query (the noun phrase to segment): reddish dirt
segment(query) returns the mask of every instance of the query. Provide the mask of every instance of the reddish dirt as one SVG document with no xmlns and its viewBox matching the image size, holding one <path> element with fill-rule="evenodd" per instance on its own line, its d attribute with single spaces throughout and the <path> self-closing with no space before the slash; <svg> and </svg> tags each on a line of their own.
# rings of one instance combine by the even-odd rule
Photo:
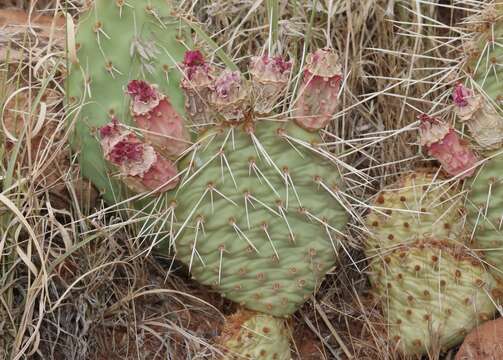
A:
<svg viewBox="0 0 503 360">
<path fill-rule="evenodd" d="M 465 339 L 465 340 L 456 356 L 455 360 L 498 360 L 503 359 L 503 318 L 499 318 L 499 319 L 487 322 L 473 330 Z"/>
</svg>

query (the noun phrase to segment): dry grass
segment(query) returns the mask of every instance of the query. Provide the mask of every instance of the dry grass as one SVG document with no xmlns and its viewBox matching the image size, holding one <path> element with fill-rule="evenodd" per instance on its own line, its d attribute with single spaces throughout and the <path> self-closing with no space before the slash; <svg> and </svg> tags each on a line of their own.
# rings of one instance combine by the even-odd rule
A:
<svg viewBox="0 0 503 360">
<path fill-rule="evenodd" d="M 29 27 L 22 18 L 12 27 L 13 16 L 0 21 L 0 26 L 11 23 L 0 31 L 1 54 L 0 73 L 0 103 L 3 109 L 3 140 L 0 150 L 0 358 L 11 359 L 209 359 L 218 354 L 211 344 L 225 315 L 233 310 L 233 305 L 191 281 L 183 266 L 166 258 L 136 256 L 146 249 L 134 241 L 134 228 L 116 224 L 128 224 L 127 218 L 101 211 L 104 207 L 90 185 L 82 179 L 66 141 L 63 82 L 65 68 L 61 22 L 53 15 L 66 7 L 77 17 L 83 1 L 36 1 L 14 0 L 10 6 L 31 12 Z M 307 51 L 329 44 L 339 50 L 345 66 L 345 90 L 341 96 L 341 109 L 330 131 L 338 136 L 325 135 L 334 150 L 349 152 L 345 160 L 364 174 L 364 180 L 351 176 L 350 194 L 364 201 L 355 205 L 354 211 L 358 218 L 368 210 L 365 204 L 380 187 L 419 162 L 422 157 L 416 144 L 415 123 L 419 111 L 428 111 L 443 89 L 430 90 L 443 74 L 431 74 L 434 67 L 446 66 L 435 60 L 444 49 L 435 49 L 435 35 L 447 35 L 449 31 L 435 26 L 463 15 L 425 3 L 416 8 L 416 1 L 399 0 L 353 1 L 349 0 L 299 1 L 203 0 L 182 2 L 181 13 L 200 22 L 202 28 L 242 67 L 250 56 L 261 51 L 271 36 L 279 50 L 290 55 L 300 65 Z M 385 342 L 379 312 L 370 295 L 365 273 L 365 260 L 358 246 L 366 230 L 356 221 L 351 228 L 352 251 L 342 258 L 337 270 L 328 276 L 316 296 L 296 313 L 293 322 L 297 356 L 302 359 L 345 359 L 349 353 L 355 359 L 393 359 L 397 357 Z M 276 4 L 280 15 L 270 27 L 268 10 Z M 195 40 L 200 47 L 207 47 L 207 42 L 200 38 Z"/>
</svg>

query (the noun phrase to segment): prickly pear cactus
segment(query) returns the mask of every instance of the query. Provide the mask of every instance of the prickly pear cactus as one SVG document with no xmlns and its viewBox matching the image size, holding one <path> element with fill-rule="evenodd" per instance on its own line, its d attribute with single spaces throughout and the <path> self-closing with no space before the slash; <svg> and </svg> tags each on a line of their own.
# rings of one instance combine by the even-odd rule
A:
<svg viewBox="0 0 503 360">
<path fill-rule="evenodd" d="M 387 327 L 388 336 L 402 353 L 409 355 L 419 355 L 444 351 L 460 343 L 470 330 L 492 317 L 495 311 L 493 299 L 501 295 L 496 281 L 484 267 L 477 256 L 473 255 L 463 247 L 455 245 L 449 240 L 432 240 L 428 239 L 400 246 L 372 259 L 370 266 L 370 279 L 377 296 L 381 301 Z"/>
<path fill-rule="evenodd" d="M 377 195 L 373 204 L 373 209 L 367 217 L 366 223 L 371 235 L 366 240 L 366 250 L 369 256 L 374 252 L 383 252 L 399 245 L 405 245 L 428 237 L 443 239 L 461 240 L 462 229 L 463 225 L 461 215 L 462 198 L 456 192 L 456 184 L 452 182 L 447 182 L 437 174 L 431 171 L 425 170 L 404 175 L 395 183 L 381 190 Z"/>
<path fill-rule="evenodd" d="M 124 124 L 133 125 L 128 96 L 124 93 L 129 80 L 140 78 L 157 84 L 161 92 L 169 96 L 169 106 L 181 114 L 183 113 L 183 93 L 179 87 L 180 73 L 175 66 L 183 57 L 185 49 L 182 44 L 191 42 L 184 38 L 186 32 L 177 18 L 172 16 L 170 8 L 164 0 L 136 0 L 132 2 L 96 0 L 80 18 L 75 38 L 69 38 L 69 46 L 76 49 L 77 58 L 70 57 L 71 62 L 70 73 L 67 84 L 67 98 L 69 106 L 69 119 L 75 127 L 72 144 L 78 153 L 82 173 L 94 183 L 108 202 L 113 203 L 126 197 L 126 186 L 122 186 L 115 167 L 107 165 L 99 142 L 100 138 L 97 129 L 116 117 Z"/>
<path fill-rule="evenodd" d="M 291 360 L 290 351 L 289 339 L 291 336 L 291 331 L 287 324 L 282 320 L 269 315 L 241 310 L 235 314 L 231 315 L 227 321 L 218 342 L 223 349 L 225 354 L 222 360 L 253 359 Z"/>
<path fill-rule="evenodd" d="M 145 197 L 144 203 L 135 202 L 150 216 L 138 236 L 151 235 L 156 243 L 169 237 L 159 248 L 159 252 L 176 249 L 176 257 L 184 262 L 196 279 L 246 308 L 264 313 L 249 315 L 242 325 L 260 331 L 271 330 L 268 341 L 258 338 L 228 336 L 223 345 L 239 355 L 271 359 L 289 359 L 290 354 L 284 320 L 275 317 L 288 317 L 317 289 L 327 272 L 334 267 L 347 219 L 341 171 L 345 164 L 327 149 L 317 131 L 326 126 L 334 113 L 341 75 L 334 50 L 326 49 L 310 55 L 309 69 L 311 77 L 305 79 L 304 97 L 311 105 L 302 107 L 310 112 L 294 119 L 309 131 L 298 126 L 292 118 L 266 117 L 283 100 L 292 64 L 278 57 L 255 58 L 250 69 L 251 79 L 236 71 L 220 70 L 206 62 L 200 51 L 187 51 L 183 59 L 179 24 L 162 1 L 137 1 L 133 4 L 98 0 L 82 18 L 76 38 L 78 62 L 74 59 L 69 80 L 69 103 L 76 117 L 74 144 L 79 153 L 83 172 L 103 191 L 107 200 L 113 203 L 125 198 L 126 188 Z M 197 138 L 191 141 L 184 120 L 183 105 L 192 124 L 202 127 Z M 321 67 L 331 64 L 331 73 L 326 75 Z M 314 107 L 317 98 L 322 105 L 319 111 Z"/>
<path fill-rule="evenodd" d="M 310 134 L 290 122 L 280 123 L 269 121 L 263 121 L 255 124 L 248 123 L 241 126 L 219 127 L 206 132 L 191 155 L 185 158 L 193 160 L 195 167 L 182 179 L 175 198 L 177 218 L 185 220 L 175 237 L 178 256 L 188 264 L 195 278 L 205 284 L 213 286 L 226 296 L 248 308 L 279 316 L 292 314 L 318 286 L 326 273 L 333 265 L 340 244 L 341 232 L 346 222 L 346 214 L 337 199 L 342 183 L 338 171 L 315 152 L 323 148 L 318 135 Z"/>
<path fill-rule="evenodd" d="M 500 296 L 496 280 L 486 271 L 479 256 L 468 251 L 464 242 L 461 194 L 456 192 L 456 182 L 439 178 L 438 174 L 418 171 L 403 177 L 379 193 L 366 223 L 371 233 L 365 244 L 365 252 L 370 264 L 370 281 L 380 303 L 387 327 L 388 337 L 403 354 L 420 355 L 435 351 L 443 351 L 461 342 L 468 331 L 493 315 L 495 296 Z"/>
<path fill-rule="evenodd" d="M 495 266 L 494 275 L 503 276 L 503 234 L 501 230 L 503 209 L 503 190 L 501 184 L 501 170 L 503 166 L 503 156 L 501 156 L 501 147 L 503 143 L 503 118 L 501 108 L 501 101 L 503 94 L 501 87 L 501 70 L 503 51 L 501 47 L 501 36 L 503 36 L 503 5 L 499 3 L 482 4 L 478 12 L 464 21 L 469 38 L 463 42 L 464 57 L 460 64 L 463 82 L 457 83 L 452 92 L 453 105 L 459 122 L 466 125 L 477 149 L 481 154 L 482 160 L 475 165 L 480 165 L 466 184 L 468 194 L 465 205 L 467 212 L 467 221 L 472 238 L 474 248 L 484 249 L 486 261 Z"/>
</svg>

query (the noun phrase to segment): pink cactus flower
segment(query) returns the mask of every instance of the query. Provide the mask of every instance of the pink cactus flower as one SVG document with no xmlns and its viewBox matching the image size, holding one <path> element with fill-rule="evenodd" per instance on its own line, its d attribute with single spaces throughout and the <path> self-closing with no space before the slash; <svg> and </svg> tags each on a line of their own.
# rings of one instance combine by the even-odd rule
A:
<svg viewBox="0 0 503 360">
<path fill-rule="evenodd" d="M 466 123 L 472 136 L 479 145 L 485 149 L 492 149 L 500 147 L 503 143 L 503 117 L 499 115 L 497 111 L 490 101 L 485 98 L 481 95 L 477 95 L 470 89 L 459 83 L 455 87 L 452 94 L 453 101 L 455 105 L 454 107 L 459 120 Z"/>
<path fill-rule="evenodd" d="M 446 123 L 438 119 L 423 114 L 419 118 L 421 122 L 419 129 L 421 145 L 426 147 L 429 155 L 437 159 L 448 174 L 462 178 L 468 177 L 474 174 L 477 158 L 469 146 L 460 140 L 454 129 L 453 129 Z"/>
<path fill-rule="evenodd" d="M 298 125 L 309 131 L 315 131 L 324 128 L 332 118 L 336 111 L 338 105 L 337 98 L 340 88 L 342 80 L 342 69 L 340 64 L 338 55 L 331 49 L 319 49 L 307 56 L 303 82 L 294 114 L 294 118 Z"/>
<path fill-rule="evenodd" d="M 262 56 L 257 56 L 252 58 L 250 63 L 249 70 L 252 81 L 253 104 L 255 112 L 261 114 L 266 114 L 271 112 L 278 104 L 280 99 L 285 95 L 287 88 L 288 80 L 290 76 L 292 64 L 290 61 L 285 61 L 281 56 L 271 57 L 266 55 Z"/>
<path fill-rule="evenodd" d="M 127 87 L 127 92 L 131 97 L 132 101 L 130 106 L 132 115 L 145 140 L 155 146 L 160 153 L 167 157 L 175 158 L 190 146 L 189 135 L 185 128 L 184 122 L 172 105 L 167 97 L 160 93 L 156 85 L 152 85 L 142 80 L 131 80 Z"/>
<path fill-rule="evenodd" d="M 124 181 L 133 191 L 140 192 L 163 192 L 172 189 L 177 186 L 179 181 L 176 168 L 174 164 L 157 153 L 153 147 L 140 141 L 135 134 L 125 129 L 121 128 L 116 119 L 99 129 L 101 139 L 100 140 L 105 159 L 118 168 L 121 177 Z"/>
<path fill-rule="evenodd" d="M 211 110 L 209 104 L 209 98 L 211 91 L 210 87 L 214 79 L 213 73 L 213 69 L 205 60 L 202 54 L 199 50 L 186 51 L 183 63 L 180 65 L 184 73 L 184 77 L 181 81 L 180 85 L 185 94 L 185 108 L 190 119 L 195 125 L 205 125 L 213 122 Z"/>
<path fill-rule="evenodd" d="M 236 71 L 224 70 L 216 80 L 213 85 L 210 100 L 211 105 L 215 111 L 219 113 L 223 117 L 225 121 L 236 122 L 243 120 L 245 114 L 248 109 L 247 99 L 248 95 L 248 90 L 244 82 L 242 81 L 240 73 Z"/>
</svg>

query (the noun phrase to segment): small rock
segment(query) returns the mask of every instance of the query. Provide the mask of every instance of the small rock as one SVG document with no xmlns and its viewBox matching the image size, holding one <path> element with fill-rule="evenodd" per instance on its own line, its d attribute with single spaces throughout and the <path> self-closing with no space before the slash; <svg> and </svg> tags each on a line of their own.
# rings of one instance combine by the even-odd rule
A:
<svg viewBox="0 0 503 360">
<path fill-rule="evenodd" d="M 496 360 L 503 359 L 503 317 L 495 320 L 487 322 L 476 328 L 466 337 L 459 351 L 456 356 L 455 360 Z"/>
</svg>

